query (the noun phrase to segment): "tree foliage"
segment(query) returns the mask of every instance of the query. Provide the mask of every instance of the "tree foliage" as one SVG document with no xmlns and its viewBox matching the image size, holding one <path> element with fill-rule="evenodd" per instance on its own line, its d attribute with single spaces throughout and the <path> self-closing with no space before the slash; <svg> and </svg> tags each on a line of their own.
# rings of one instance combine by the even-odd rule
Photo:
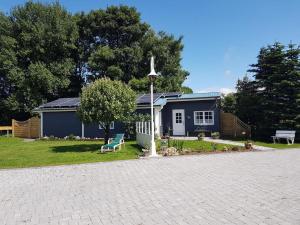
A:
<svg viewBox="0 0 300 225">
<path fill-rule="evenodd" d="M 249 72 L 253 73 L 254 80 L 245 77 L 237 82 L 237 92 L 235 96 L 236 101 L 235 112 L 242 120 L 253 126 L 254 136 L 261 138 L 268 139 L 273 135 L 276 130 L 284 129 L 297 130 L 299 134 L 300 124 L 300 47 L 292 44 L 285 46 L 279 43 L 278 43 L 261 48 L 257 58 L 257 63 L 250 65 Z M 230 107 L 229 103 L 225 106 Z"/>
<path fill-rule="evenodd" d="M 180 90 L 182 93 L 187 94 L 192 94 L 193 92 L 193 91 L 190 87 L 184 86 L 182 86 Z"/>
<path fill-rule="evenodd" d="M 86 14 L 82 13 L 76 15 L 80 35 L 79 42 L 80 58 L 78 58 L 78 71 L 87 76 L 89 80 L 94 80 L 98 78 L 105 77 L 116 80 L 121 80 L 127 83 L 132 83 L 131 87 L 138 92 L 148 92 L 148 81 L 146 77 L 149 72 L 149 60 L 152 55 L 155 56 L 156 70 L 160 72 L 162 76 L 158 79 L 157 91 L 171 91 L 180 90 L 182 84 L 188 75 L 188 72 L 184 71 L 180 65 L 181 57 L 181 53 L 183 49 L 182 37 L 176 39 L 173 35 L 169 35 L 164 32 L 155 33 L 148 24 L 141 22 L 140 14 L 133 7 L 123 6 L 111 6 L 104 10 L 103 9 L 92 11 Z"/>
<path fill-rule="evenodd" d="M 105 134 L 105 142 L 107 143 L 109 136 L 110 128 L 110 124 L 115 121 L 127 121 L 127 120 L 135 110 L 136 104 L 136 96 L 134 91 L 127 85 L 120 81 L 114 81 L 107 78 L 103 78 L 95 81 L 82 89 L 82 92 L 80 98 L 80 105 L 78 109 L 78 113 L 81 119 L 86 123 L 94 123 L 101 124 L 104 130 Z"/>
<path fill-rule="evenodd" d="M 230 93 L 226 95 L 222 95 L 221 98 L 221 107 L 223 111 L 227 113 L 231 113 L 236 114 L 236 97 L 235 93 Z"/>
<path fill-rule="evenodd" d="M 94 10 L 86 13 L 82 12 L 72 15 L 57 2 L 49 4 L 29 1 L 24 4 L 14 7 L 8 15 L 0 14 L 0 122 L 7 121 L 12 118 L 25 119 L 30 116 L 31 110 L 42 103 L 61 97 L 75 97 L 79 95 L 82 86 L 97 79 L 107 77 L 113 80 L 119 80 L 129 84 L 136 92 L 149 92 L 149 82 L 146 76 L 149 72 L 150 57 L 155 55 L 156 63 L 156 70 L 161 72 L 161 77 L 157 80 L 156 91 L 179 91 L 188 74 L 180 65 L 183 46 L 181 37 L 177 38 L 164 32 L 154 32 L 148 24 L 141 21 L 141 15 L 135 8 L 126 6 L 111 6 L 104 9 Z"/>
<path fill-rule="evenodd" d="M 68 90 L 70 80 L 74 73 L 75 67 L 75 63 L 73 59 L 73 55 L 76 49 L 76 41 L 78 37 L 76 24 L 70 14 L 57 3 L 49 4 L 34 3 L 30 1 L 23 5 L 13 8 L 9 17 L 1 15 L 1 30 L 2 28 L 0 43 L 3 54 L 0 60 L 0 64 L 1 76 L 5 76 L 5 83 L 0 83 L 6 87 L 4 99 L 4 110 L 9 113 L 18 118 L 25 117 L 30 114 L 32 109 L 45 101 L 57 98 L 64 95 Z"/>
</svg>

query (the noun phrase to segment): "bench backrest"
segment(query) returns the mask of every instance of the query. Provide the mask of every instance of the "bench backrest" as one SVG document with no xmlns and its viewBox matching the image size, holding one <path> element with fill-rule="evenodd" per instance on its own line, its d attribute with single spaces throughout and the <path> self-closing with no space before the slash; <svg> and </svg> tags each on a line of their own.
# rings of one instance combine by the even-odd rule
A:
<svg viewBox="0 0 300 225">
<path fill-rule="evenodd" d="M 124 139 L 124 133 L 119 133 L 121 134 L 116 134 L 115 139 L 114 137 L 113 141 L 117 141 L 118 142 Z"/>
<path fill-rule="evenodd" d="M 276 130 L 276 135 L 274 136 L 279 137 L 289 137 L 294 138 L 295 136 L 296 131 L 284 130 Z"/>
</svg>

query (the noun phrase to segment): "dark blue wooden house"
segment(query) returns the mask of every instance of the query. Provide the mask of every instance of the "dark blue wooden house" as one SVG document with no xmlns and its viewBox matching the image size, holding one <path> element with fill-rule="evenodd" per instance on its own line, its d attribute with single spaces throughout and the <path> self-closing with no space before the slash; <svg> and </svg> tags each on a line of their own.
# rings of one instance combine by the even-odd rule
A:
<svg viewBox="0 0 300 225">
<path fill-rule="evenodd" d="M 199 130 L 203 131 L 212 132 L 220 131 L 220 111 L 219 107 L 220 93 L 215 92 L 203 93 L 185 94 L 177 93 L 154 93 L 154 100 L 155 131 L 158 136 L 168 134 L 175 136 L 194 136 Z M 41 136 L 47 136 L 64 137 L 72 134 L 77 136 L 93 138 L 98 137 L 104 137 L 104 132 L 99 124 L 85 124 L 81 122 L 76 113 L 77 108 L 80 103 L 80 98 L 61 98 L 51 102 L 47 103 L 40 106 L 33 111 L 40 113 L 41 123 Z M 150 114 L 150 98 L 149 94 L 142 94 L 137 97 L 137 113 Z M 117 121 L 111 124 L 111 134 L 124 132 L 124 126 L 121 121 Z"/>
</svg>

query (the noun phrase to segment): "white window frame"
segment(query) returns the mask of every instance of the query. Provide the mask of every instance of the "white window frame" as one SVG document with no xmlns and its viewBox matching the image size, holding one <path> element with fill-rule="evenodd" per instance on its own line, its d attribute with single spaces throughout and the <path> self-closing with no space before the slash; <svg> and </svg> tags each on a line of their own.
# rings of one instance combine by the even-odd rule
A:
<svg viewBox="0 0 300 225">
<path fill-rule="evenodd" d="M 114 128 L 114 120 L 110 125 L 110 130 L 113 130 Z M 99 124 L 99 129 L 103 129 L 104 128 L 100 125 L 102 124 Z"/>
<path fill-rule="evenodd" d="M 214 125 L 214 111 L 194 111 L 194 125 Z M 212 114 L 212 121 L 211 123 L 207 123 L 205 119 L 205 113 L 208 112 Z M 197 123 L 196 117 L 197 113 L 202 113 L 203 117 L 203 121 L 202 124 L 200 120 L 200 123 Z"/>
</svg>

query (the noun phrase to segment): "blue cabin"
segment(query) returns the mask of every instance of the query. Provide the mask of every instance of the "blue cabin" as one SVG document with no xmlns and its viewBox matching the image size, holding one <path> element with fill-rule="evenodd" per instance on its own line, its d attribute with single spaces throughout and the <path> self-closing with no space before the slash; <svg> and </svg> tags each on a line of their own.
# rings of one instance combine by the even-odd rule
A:
<svg viewBox="0 0 300 225">
<path fill-rule="evenodd" d="M 204 93 L 184 94 L 175 92 L 173 93 L 154 93 L 154 115 L 155 133 L 159 136 L 167 135 L 178 136 L 196 136 L 199 131 L 208 132 L 220 132 L 220 92 L 214 92 Z M 76 113 L 77 108 L 80 103 L 80 98 L 60 98 L 56 100 L 42 105 L 33 110 L 40 114 L 41 122 L 41 136 L 47 136 L 64 137 L 71 134 L 85 138 L 104 138 L 104 133 L 102 127 L 98 124 L 84 124 L 79 118 Z M 150 94 L 141 94 L 136 99 L 137 107 L 136 112 L 143 114 L 150 114 Z M 111 124 L 111 135 L 124 132 L 125 128 L 122 121 L 117 121 Z"/>
</svg>

